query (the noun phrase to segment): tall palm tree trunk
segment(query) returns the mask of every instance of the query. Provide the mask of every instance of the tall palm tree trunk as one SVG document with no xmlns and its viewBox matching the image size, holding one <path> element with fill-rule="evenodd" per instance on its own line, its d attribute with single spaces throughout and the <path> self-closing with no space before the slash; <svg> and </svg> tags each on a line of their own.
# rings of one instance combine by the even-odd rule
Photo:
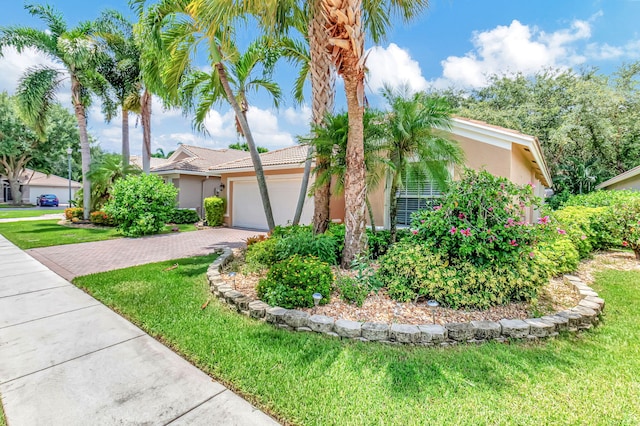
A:
<svg viewBox="0 0 640 426">
<path fill-rule="evenodd" d="M 321 12 L 321 0 L 313 0 L 313 15 L 309 22 L 308 35 L 311 60 L 309 64 L 309 70 L 311 78 L 312 102 L 312 122 L 317 125 L 321 125 L 326 114 L 332 112 L 335 96 L 335 76 L 332 66 L 331 58 L 327 51 L 328 41 L 328 35 L 324 26 L 325 19 Z M 314 209 L 313 226 L 315 234 L 325 233 L 330 220 L 330 181 L 316 188 L 314 195 Z M 298 223 L 307 193 L 309 177 L 314 154 L 313 146 L 310 146 L 303 176 L 294 223 Z M 325 168 L 330 160 L 323 156 L 316 156 L 316 167 Z"/>
<path fill-rule="evenodd" d="M 398 209 L 397 202 L 397 198 L 396 194 L 399 186 L 397 168 L 392 171 L 391 185 L 390 190 L 389 201 L 390 235 L 390 239 L 391 243 L 395 243 L 397 238 L 397 213 Z"/>
<path fill-rule="evenodd" d="M 130 154 L 129 131 L 129 111 L 124 107 L 122 107 L 122 159 L 123 173 L 126 173 L 127 168 L 130 162 Z"/>
<path fill-rule="evenodd" d="M 359 93 L 362 88 L 364 79 L 364 71 L 358 69 L 355 63 L 351 67 L 346 65 L 345 70 L 352 70 L 356 72 L 345 72 L 343 75 L 347 100 L 349 127 L 346 156 L 345 191 L 345 225 L 346 229 L 345 242 L 342 259 L 343 268 L 349 268 L 352 262 L 366 247 L 366 223 L 365 219 L 366 199 L 366 170 L 364 154 L 364 127 L 363 123 L 364 107 L 360 101 Z M 354 59 L 347 57 L 344 62 Z"/>
<path fill-rule="evenodd" d="M 218 72 L 221 84 L 226 95 L 228 102 L 231 104 L 246 140 L 249 148 L 256 176 L 264 210 L 269 230 L 273 230 L 275 226 L 264 172 L 258 151 L 249 126 L 241 107 L 237 101 L 230 86 L 225 67 L 221 62 L 217 62 L 215 66 Z"/>
<path fill-rule="evenodd" d="M 141 120 L 143 132 L 142 160 L 143 164 L 143 171 L 146 175 L 150 173 L 151 143 L 151 112 L 151 101 L 152 97 L 150 92 L 145 87 L 145 89 L 141 98 Z"/>
<path fill-rule="evenodd" d="M 81 98 L 81 85 L 76 75 L 71 74 L 71 83 L 72 101 L 76 118 L 78 123 L 79 131 L 82 166 L 83 193 L 83 217 L 85 221 L 89 219 L 91 203 L 91 183 L 88 174 L 90 170 L 91 160 L 90 148 L 87 130 L 86 110 Z"/>
</svg>

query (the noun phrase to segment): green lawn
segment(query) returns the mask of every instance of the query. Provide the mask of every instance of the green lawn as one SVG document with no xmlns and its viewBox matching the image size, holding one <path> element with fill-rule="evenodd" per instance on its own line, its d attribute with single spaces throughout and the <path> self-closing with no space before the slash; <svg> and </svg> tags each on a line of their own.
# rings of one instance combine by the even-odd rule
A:
<svg viewBox="0 0 640 426">
<path fill-rule="evenodd" d="M 3 405 L 2 407 L 2 403 L 0 400 L 0 426 L 6 426 L 6 420 L 4 414 Z"/>
<path fill-rule="evenodd" d="M 214 256 L 158 263 L 77 278 L 75 283 L 129 318 L 148 332 L 166 342 L 196 365 L 281 420 L 297 424 L 340 425 L 380 424 L 416 425 L 435 424 L 510 424 L 529 425 L 552 424 L 640 424 L 640 389 L 638 375 L 640 368 L 640 273 L 609 271 L 600 273 L 595 287 L 607 301 L 606 318 L 603 324 L 592 331 L 535 344 L 487 344 L 479 346 L 463 346 L 451 349 L 387 346 L 380 344 L 337 340 L 312 334 L 287 332 L 234 313 L 214 299 L 203 311 L 202 306 L 209 297 L 205 273 Z M 179 267 L 168 272 L 164 269 L 177 262 Z"/>
<path fill-rule="evenodd" d="M 28 204 L 15 206 L 15 205 L 4 203 L 0 203 L 0 208 L 25 208 L 34 207 L 34 205 Z"/>
<path fill-rule="evenodd" d="M 78 228 L 59 225 L 57 220 L 44 220 L 42 221 L 28 221 L 20 222 L 0 223 L 0 233 L 17 246 L 23 250 L 34 248 L 77 243 L 95 241 L 99 241 L 123 237 L 115 228 Z M 194 225 L 177 225 L 181 232 L 193 231 L 196 229 Z M 167 233 L 171 232 L 171 227 L 167 225 L 162 233 Z"/>
<path fill-rule="evenodd" d="M 22 210 L 18 211 L 14 210 L 8 211 L 0 211 L 0 219 L 10 218 L 14 218 L 35 217 L 42 216 L 46 214 L 50 214 L 63 213 L 65 209 L 52 209 L 50 210 Z"/>
</svg>

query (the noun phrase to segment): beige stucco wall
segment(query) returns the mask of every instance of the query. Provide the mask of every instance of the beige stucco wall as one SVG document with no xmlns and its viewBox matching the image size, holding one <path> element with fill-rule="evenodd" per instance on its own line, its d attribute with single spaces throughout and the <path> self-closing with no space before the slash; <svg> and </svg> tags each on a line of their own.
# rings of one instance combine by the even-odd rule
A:
<svg viewBox="0 0 640 426">
<path fill-rule="evenodd" d="M 511 164 L 511 151 L 507 149 L 472 140 L 461 136 L 453 135 L 453 139 L 457 140 L 464 153 L 464 164 L 468 167 L 475 170 L 479 170 L 483 169 L 494 175 L 510 178 Z M 457 171 L 454 175 L 455 180 L 459 178 L 459 174 Z"/>
<path fill-rule="evenodd" d="M 638 175 L 622 181 L 611 185 L 606 188 L 608 190 L 633 190 L 640 191 L 640 175 Z"/>
<path fill-rule="evenodd" d="M 214 196 L 217 188 L 219 187 L 220 181 L 220 177 L 211 177 L 187 175 L 180 175 L 179 179 L 173 179 L 174 185 L 179 189 L 178 198 L 178 206 L 181 208 L 194 208 L 202 217 L 202 199 L 209 197 Z"/>
</svg>

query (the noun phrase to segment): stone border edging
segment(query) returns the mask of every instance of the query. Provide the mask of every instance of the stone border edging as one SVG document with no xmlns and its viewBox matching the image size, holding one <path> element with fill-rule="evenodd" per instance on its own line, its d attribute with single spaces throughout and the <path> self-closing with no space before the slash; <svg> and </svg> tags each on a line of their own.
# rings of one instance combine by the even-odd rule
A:
<svg viewBox="0 0 640 426">
<path fill-rule="evenodd" d="M 573 308 L 539 318 L 521 319 L 503 319 L 497 322 L 491 321 L 476 321 L 456 323 L 415 325 L 360 322 L 334 318 L 322 315 L 311 315 L 307 312 L 270 306 L 259 300 L 253 300 L 225 283 L 220 276 L 221 269 L 233 259 L 233 251 L 228 247 L 223 247 L 221 255 L 208 267 L 207 276 L 212 294 L 242 314 L 268 322 L 280 328 L 292 331 L 323 333 L 328 336 L 353 339 L 361 341 L 375 341 L 391 344 L 406 344 L 428 346 L 452 346 L 462 343 L 473 343 L 477 344 L 492 340 L 502 342 L 512 339 L 521 339 L 534 340 L 556 336 L 562 331 L 576 332 L 589 329 L 598 323 L 606 302 L 595 291 L 576 276 L 564 274 L 564 279 L 569 282 L 581 297 L 581 301 Z"/>
</svg>

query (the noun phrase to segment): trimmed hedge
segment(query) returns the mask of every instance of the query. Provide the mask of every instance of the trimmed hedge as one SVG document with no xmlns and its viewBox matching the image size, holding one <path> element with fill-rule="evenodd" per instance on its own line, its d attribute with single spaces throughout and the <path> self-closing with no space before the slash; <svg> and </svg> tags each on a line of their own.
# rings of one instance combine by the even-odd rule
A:
<svg viewBox="0 0 640 426">
<path fill-rule="evenodd" d="M 205 215 L 207 222 L 209 226 L 219 226 L 223 225 L 224 221 L 224 215 L 226 207 L 226 199 L 218 197 L 209 197 L 204 199 L 204 203 Z"/>
<path fill-rule="evenodd" d="M 192 224 L 197 222 L 201 219 L 198 214 L 195 210 L 191 209 L 175 209 L 171 216 L 169 220 L 170 223 L 179 224 Z"/>
</svg>

